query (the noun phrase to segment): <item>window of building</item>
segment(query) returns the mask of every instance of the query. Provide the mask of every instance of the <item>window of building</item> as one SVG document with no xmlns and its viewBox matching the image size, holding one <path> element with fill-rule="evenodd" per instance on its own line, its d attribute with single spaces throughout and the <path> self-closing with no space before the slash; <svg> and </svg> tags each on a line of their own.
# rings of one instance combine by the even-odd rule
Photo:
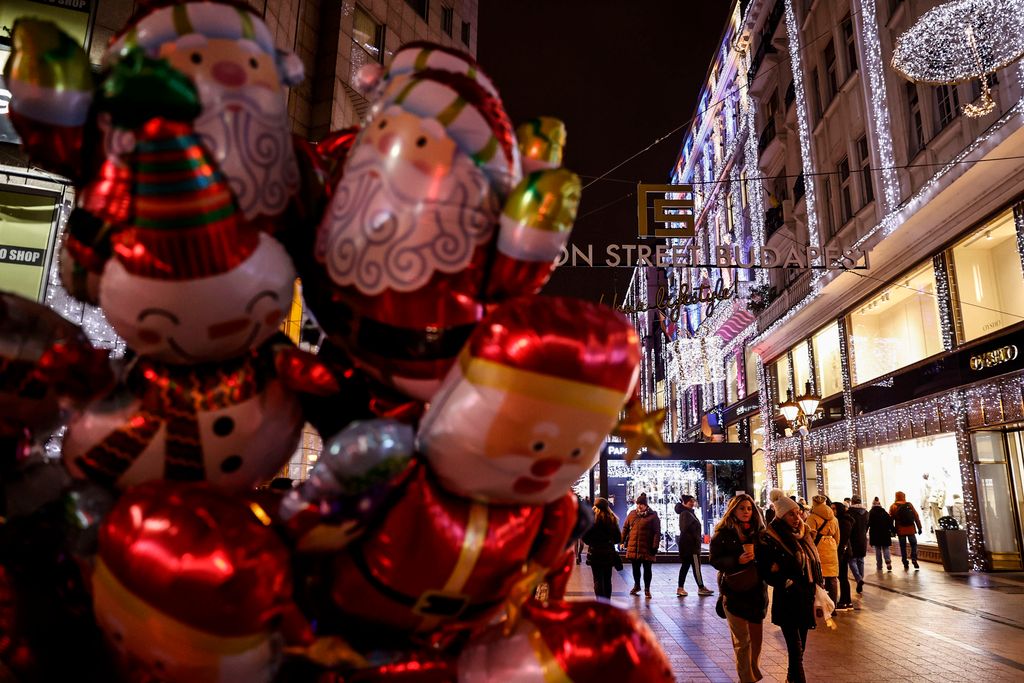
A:
<svg viewBox="0 0 1024 683">
<path fill-rule="evenodd" d="M 442 31 L 451 38 L 453 33 L 454 11 L 452 7 L 442 6 L 441 11 L 441 23 Z"/>
<path fill-rule="evenodd" d="M 840 187 L 841 209 L 841 219 L 840 223 L 844 224 L 852 218 L 853 214 L 852 191 L 852 182 L 850 172 L 850 165 L 847 157 L 843 157 L 838 164 L 838 170 Z"/>
<path fill-rule="evenodd" d="M 864 383 L 943 351 L 934 274 L 930 262 L 900 279 L 894 284 L 860 305 L 850 316 L 851 342 L 851 368 L 854 384 Z"/>
<path fill-rule="evenodd" d="M 383 62 L 385 25 L 377 23 L 371 15 L 361 8 L 357 6 L 354 13 L 353 36 L 354 42 L 369 56 L 370 60 L 379 63 Z M 354 62 L 363 60 L 353 60 Z"/>
<path fill-rule="evenodd" d="M 824 105 L 822 100 L 818 69 L 814 67 L 811 72 L 810 85 L 812 91 L 811 95 L 814 106 L 814 116 L 815 120 L 820 120 L 824 111 Z"/>
<path fill-rule="evenodd" d="M 419 16 L 425 21 L 429 21 L 429 0 L 406 0 L 406 4 L 413 8 L 417 14 Z"/>
<path fill-rule="evenodd" d="M 832 189 L 833 185 L 831 177 L 826 177 L 823 181 L 823 190 L 822 195 L 825 220 L 828 230 L 830 236 L 836 234 L 836 226 L 835 213 L 833 203 L 833 194 Z"/>
<path fill-rule="evenodd" d="M 924 147 L 924 134 L 923 119 L 918 92 L 916 84 L 907 82 L 905 85 L 908 104 L 909 124 L 910 128 L 909 132 L 910 156 L 912 157 Z"/>
<path fill-rule="evenodd" d="M 796 460 L 777 463 L 777 480 L 779 487 L 786 496 L 790 496 L 799 495 L 798 487 L 797 466 Z"/>
<path fill-rule="evenodd" d="M 730 353 L 726 359 L 725 370 L 726 405 L 731 404 L 739 400 L 739 392 L 738 361 L 735 353 Z"/>
<path fill-rule="evenodd" d="M 862 206 L 874 200 L 873 189 L 873 181 L 871 176 L 870 161 L 870 154 L 866 134 L 857 140 L 856 145 L 860 170 Z"/>
<path fill-rule="evenodd" d="M 811 372 L 809 352 L 806 342 L 801 342 L 795 346 L 792 350 L 795 396 L 803 395 L 806 389 L 806 384 L 811 378 Z"/>
<path fill-rule="evenodd" d="M 1017 246 L 1016 232 L 1012 210 L 1007 210 L 952 248 L 957 300 L 957 313 L 963 342 L 976 339 L 1024 320 L 1024 275 Z"/>
<path fill-rule="evenodd" d="M 847 70 L 848 76 L 858 69 L 858 64 L 856 48 L 856 41 L 854 29 L 851 16 L 848 14 L 842 22 L 842 33 L 846 48 Z"/>
<path fill-rule="evenodd" d="M 757 374 L 757 368 L 756 366 L 757 354 L 749 347 L 745 349 L 744 360 L 744 366 L 746 395 L 748 396 L 759 390 L 759 380 Z"/>
<path fill-rule="evenodd" d="M 832 323 L 813 335 L 811 339 L 814 354 L 817 391 L 821 397 L 827 397 L 841 392 L 843 388 L 839 327 L 837 323 Z"/>
<path fill-rule="evenodd" d="M 787 400 L 787 392 L 790 387 L 788 360 L 786 355 L 784 355 L 770 365 L 769 370 L 769 374 L 775 383 L 776 391 L 776 401 L 780 403 Z"/>
<path fill-rule="evenodd" d="M 960 108 L 957 89 L 955 85 L 938 85 L 936 89 L 937 112 L 939 117 L 939 122 L 938 129 L 942 129 L 956 118 L 959 114 Z"/>
<path fill-rule="evenodd" d="M 761 416 L 757 414 L 750 418 L 749 424 L 752 468 L 753 478 L 753 496 L 760 506 L 765 507 L 768 503 L 768 492 L 764 444 L 764 431 Z"/>
<path fill-rule="evenodd" d="M 978 507 L 981 512 L 985 548 L 990 553 L 1004 553 L 1015 554 L 1019 552 L 1014 516 L 1011 489 L 1011 461 L 1016 458 L 1019 463 L 1020 432 L 1010 432 L 1005 434 L 993 431 L 980 431 L 971 434 L 975 463 L 978 494 Z M 963 518 L 963 500 L 955 501 L 951 498 L 944 502 L 956 518 L 958 514 Z M 959 501 L 959 511 L 954 505 Z"/>
<path fill-rule="evenodd" d="M 958 518 L 962 529 L 965 525 L 962 481 L 955 434 L 945 433 L 860 449 L 862 496 L 865 500 L 878 496 L 887 510 L 895 500 L 895 493 L 900 490 L 906 494 L 906 499 L 917 508 L 923 529 L 918 542 L 936 543 L 934 531 L 939 528 L 938 518 L 949 515 Z"/>
<path fill-rule="evenodd" d="M 848 452 L 843 452 L 828 454 L 823 457 L 823 480 L 821 487 L 827 497 L 834 501 L 839 501 L 852 496 L 852 477 Z"/>
<path fill-rule="evenodd" d="M 981 80 L 975 79 L 971 81 L 972 102 L 981 97 Z M 985 79 L 987 84 L 990 89 L 995 89 L 998 85 L 999 82 L 997 74 L 993 72 L 986 75 Z"/>
<path fill-rule="evenodd" d="M 461 40 L 467 47 L 470 46 L 471 31 L 470 22 L 463 21 L 461 25 Z"/>
<path fill-rule="evenodd" d="M 825 68 L 826 76 L 825 80 L 826 84 L 826 99 L 830 103 L 837 93 L 839 85 L 837 59 L 834 41 L 830 39 L 825 48 L 823 57 Z"/>
</svg>

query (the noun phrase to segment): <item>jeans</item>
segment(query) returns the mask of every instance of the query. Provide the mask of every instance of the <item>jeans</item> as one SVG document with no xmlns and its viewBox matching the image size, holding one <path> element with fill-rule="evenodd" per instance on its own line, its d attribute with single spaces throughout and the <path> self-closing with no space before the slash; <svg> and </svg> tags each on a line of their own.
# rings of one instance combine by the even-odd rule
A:
<svg viewBox="0 0 1024 683">
<path fill-rule="evenodd" d="M 836 605 L 840 604 L 839 599 L 839 582 L 838 577 L 824 577 L 825 589 L 833 603 Z"/>
<path fill-rule="evenodd" d="M 634 559 L 631 560 L 634 583 L 634 587 L 639 587 L 641 579 L 641 566 L 643 569 L 643 578 L 645 590 L 649 592 L 652 579 L 652 561 L 644 560 Z"/>
<path fill-rule="evenodd" d="M 905 567 L 909 566 L 907 552 L 907 545 L 908 539 L 910 544 L 910 555 L 909 559 L 913 561 L 916 566 L 917 562 L 917 543 L 916 534 L 909 534 L 907 535 L 900 535 L 898 536 L 902 560 Z"/>
<path fill-rule="evenodd" d="M 883 556 L 884 555 L 885 564 L 887 567 L 891 567 L 891 561 L 890 548 L 889 544 L 884 546 L 873 546 L 875 549 L 877 569 L 881 569 Z"/>
<path fill-rule="evenodd" d="M 759 659 L 762 645 L 763 627 L 762 622 L 752 622 L 732 614 L 725 605 L 726 616 L 732 639 L 736 660 L 737 673 L 741 683 L 753 683 L 763 678 L 759 669 Z"/>
<path fill-rule="evenodd" d="M 839 596 L 839 600 L 837 604 L 846 606 L 852 604 L 851 589 L 850 583 L 848 577 L 848 560 L 845 556 L 840 558 L 839 566 L 839 575 L 838 580 L 840 591 Z"/>
<path fill-rule="evenodd" d="M 787 647 L 788 659 L 787 680 L 791 683 L 806 683 L 802 663 L 802 657 L 806 644 L 807 628 L 795 626 L 783 626 L 782 631 Z"/>
<path fill-rule="evenodd" d="M 864 577 L 865 557 L 852 557 L 849 561 L 849 567 L 854 579 L 858 583 L 863 582 Z"/>
<path fill-rule="evenodd" d="M 703 589 L 704 585 L 700 568 L 700 563 L 699 554 L 685 554 L 680 552 L 681 565 L 679 570 L 678 587 L 683 588 L 687 575 L 691 568 L 699 588 Z"/>
<path fill-rule="evenodd" d="M 595 596 L 599 597 L 610 598 L 612 590 L 612 566 L 608 565 L 601 565 L 599 566 L 592 566 L 593 579 Z"/>
</svg>

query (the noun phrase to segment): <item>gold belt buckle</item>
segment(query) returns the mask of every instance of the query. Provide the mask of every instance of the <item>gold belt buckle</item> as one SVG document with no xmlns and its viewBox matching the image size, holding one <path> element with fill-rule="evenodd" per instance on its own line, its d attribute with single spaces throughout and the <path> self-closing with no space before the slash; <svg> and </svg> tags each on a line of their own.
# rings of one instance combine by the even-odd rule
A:
<svg viewBox="0 0 1024 683">
<path fill-rule="evenodd" d="M 431 590 L 421 594 L 412 609 L 413 613 L 423 617 L 457 618 L 469 606 L 469 595 Z"/>
</svg>

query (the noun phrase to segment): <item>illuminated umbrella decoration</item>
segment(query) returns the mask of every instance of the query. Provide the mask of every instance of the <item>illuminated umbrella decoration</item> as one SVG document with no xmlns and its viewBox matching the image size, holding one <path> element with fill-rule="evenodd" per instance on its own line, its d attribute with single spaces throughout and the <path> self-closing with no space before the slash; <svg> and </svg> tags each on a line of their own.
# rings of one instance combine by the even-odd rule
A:
<svg viewBox="0 0 1024 683">
<path fill-rule="evenodd" d="M 985 77 L 1017 60 L 1024 54 L 1024 3 L 1020 0 L 955 0 L 939 6 L 923 14 L 914 25 L 899 37 L 891 64 L 896 70 L 911 81 L 933 84 L 955 84 L 977 79 L 981 80 L 982 92 L 980 101 L 963 106 L 964 114 L 977 118 L 993 111 L 995 106 Z"/>
</svg>

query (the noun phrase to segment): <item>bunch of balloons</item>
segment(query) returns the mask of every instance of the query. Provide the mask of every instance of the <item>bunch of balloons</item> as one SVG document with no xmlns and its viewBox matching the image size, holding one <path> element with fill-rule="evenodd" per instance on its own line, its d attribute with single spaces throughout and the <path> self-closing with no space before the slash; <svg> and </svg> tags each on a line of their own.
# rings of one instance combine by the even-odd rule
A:
<svg viewBox="0 0 1024 683">
<path fill-rule="evenodd" d="M 83 50 L 54 24 L 26 17 L 15 22 L 5 78 L 12 93 L 11 118 L 33 163 L 71 178 L 77 193 L 60 252 L 62 280 L 70 293 L 99 307 L 130 349 L 124 360 L 110 362 L 76 327 L 35 303 L 0 294 L 0 596 L 0 660 L 23 680 L 222 681 L 426 681 L 672 679 L 666 659 L 644 623 L 605 602 L 563 601 L 573 544 L 591 520 L 569 487 L 590 466 L 635 390 L 639 369 L 638 337 L 622 314 L 593 303 L 538 295 L 569 235 L 581 194 L 579 179 L 561 166 L 565 127 L 544 117 L 513 129 L 494 85 L 469 55 L 419 42 L 401 47 L 387 69 L 365 69 L 359 79 L 372 105 L 360 129 L 335 132 L 314 148 L 291 136 L 283 89 L 302 81 L 301 61 L 277 49 L 262 19 L 239 3 L 198 1 L 148 5 L 113 39 L 97 76 Z M 308 481 L 284 493 L 260 488 L 288 462 L 307 420 L 321 430 L 325 447 Z M 278 331 L 299 276 L 305 301 L 328 336 L 317 355 L 302 351 Z M 65 424 L 59 464 L 34 455 L 35 445 Z M 539 601 L 534 590 L 546 581 L 549 598 Z"/>
</svg>

